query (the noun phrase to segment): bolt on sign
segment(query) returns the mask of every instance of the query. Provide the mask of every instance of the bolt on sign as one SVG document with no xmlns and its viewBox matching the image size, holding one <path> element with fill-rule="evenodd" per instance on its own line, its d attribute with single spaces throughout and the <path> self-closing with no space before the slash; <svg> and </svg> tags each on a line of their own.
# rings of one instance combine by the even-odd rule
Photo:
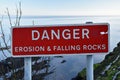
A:
<svg viewBox="0 0 120 80">
<path fill-rule="evenodd" d="M 66 25 L 58 25 L 38 26 L 34 26 L 16 27 L 12 28 L 12 55 L 15 57 L 23 57 L 30 56 L 47 55 L 53 55 L 70 54 L 86 54 L 103 53 L 107 53 L 109 48 L 109 24 L 107 23 L 98 23 L 100 24 L 94 23 L 96 24 L 84 24 Z"/>
</svg>

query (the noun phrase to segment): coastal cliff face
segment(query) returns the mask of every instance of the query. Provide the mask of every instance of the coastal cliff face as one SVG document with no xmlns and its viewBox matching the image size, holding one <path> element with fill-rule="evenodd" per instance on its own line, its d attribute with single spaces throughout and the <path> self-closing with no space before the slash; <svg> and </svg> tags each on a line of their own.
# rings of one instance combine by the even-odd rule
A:
<svg viewBox="0 0 120 80">
<path fill-rule="evenodd" d="M 100 63 L 94 64 L 94 79 L 97 80 L 120 80 L 120 41 L 115 48 L 114 47 L 113 51 L 106 55 L 104 60 Z M 86 80 L 86 69 L 84 69 L 84 70 L 79 73 L 78 73 L 77 77 L 76 77 L 73 79 L 71 80 Z"/>
<path fill-rule="evenodd" d="M 94 73 L 95 71 L 95 79 L 98 80 L 120 80 L 120 73 L 119 75 L 120 69 L 120 42 L 116 45 L 118 46 L 114 48 L 113 51 L 106 55 L 105 59 L 100 63 L 99 62 L 99 66 L 95 68 Z"/>
</svg>

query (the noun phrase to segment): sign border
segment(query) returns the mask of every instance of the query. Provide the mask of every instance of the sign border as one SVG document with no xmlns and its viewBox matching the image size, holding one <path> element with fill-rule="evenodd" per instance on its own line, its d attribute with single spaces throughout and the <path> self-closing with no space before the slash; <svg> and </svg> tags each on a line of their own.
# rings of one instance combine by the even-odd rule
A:
<svg viewBox="0 0 120 80">
<path fill-rule="evenodd" d="M 62 56 L 66 55 L 65 53 L 61 54 L 51 54 L 43 55 L 45 54 L 33 55 L 13 55 L 13 50 L 12 52 L 13 45 L 12 36 L 13 38 L 12 34 L 13 36 L 13 29 L 16 28 L 25 28 L 38 27 L 50 27 L 55 26 L 59 27 L 66 26 L 75 26 L 73 25 L 78 26 L 76 25 L 81 26 L 95 25 L 108 25 L 108 52 L 106 53 L 109 53 L 110 47 L 110 24 L 108 23 L 91 23 L 85 24 L 87 23 L 83 24 L 57 24 L 53 25 L 55 24 L 51 25 L 35 25 L 31 26 L 33 25 L 28 26 L 30 25 L 20 26 L 12 26 L 11 31 L 11 51 L 12 57 L 33 57 L 46 56 Z M 100 54 L 102 55 L 107 52 L 99 52 L 97 53 L 87 53 L 81 54 L 83 53 L 79 54 L 78 53 L 74 54 L 67 54 L 68 55 L 94 55 L 102 53 Z"/>
</svg>

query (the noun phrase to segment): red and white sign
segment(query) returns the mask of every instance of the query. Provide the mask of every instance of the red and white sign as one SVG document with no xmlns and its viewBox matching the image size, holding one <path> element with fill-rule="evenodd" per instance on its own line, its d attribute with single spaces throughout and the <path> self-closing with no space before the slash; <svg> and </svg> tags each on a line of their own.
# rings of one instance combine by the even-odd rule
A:
<svg viewBox="0 0 120 80">
<path fill-rule="evenodd" d="M 108 47 L 109 41 L 109 25 L 106 23 L 102 24 L 84 24 L 78 25 L 80 24 L 74 25 L 60 25 L 54 26 L 56 25 L 50 26 L 41 26 L 23 27 L 16 27 L 12 29 L 12 52 L 13 56 L 22 57 L 30 56 L 45 55 L 53 55 L 60 54 L 58 55 L 65 54 L 82 54 L 99 53 L 104 53 L 108 52 L 109 45 Z"/>
</svg>

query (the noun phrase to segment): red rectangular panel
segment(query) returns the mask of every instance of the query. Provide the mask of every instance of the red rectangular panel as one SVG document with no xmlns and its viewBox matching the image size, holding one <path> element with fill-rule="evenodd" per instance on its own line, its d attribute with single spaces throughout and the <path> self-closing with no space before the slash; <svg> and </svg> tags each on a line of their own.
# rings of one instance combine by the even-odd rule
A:
<svg viewBox="0 0 120 80">
<path fill-rule="evenodd" d="M 99 53 L 104 53 L 108 52 L 109 45 L 108 47 L 109 41 L 109 25 L 106 23 L 102 24 L 89 24 L 65 25 L 41 26 L 23 27 L 16 27 L 12 29 L 12 52 L 13 56 L 23 57 L 30 56 L 45 55 L 68 54 L 82 54 Z"/>
</svg>

